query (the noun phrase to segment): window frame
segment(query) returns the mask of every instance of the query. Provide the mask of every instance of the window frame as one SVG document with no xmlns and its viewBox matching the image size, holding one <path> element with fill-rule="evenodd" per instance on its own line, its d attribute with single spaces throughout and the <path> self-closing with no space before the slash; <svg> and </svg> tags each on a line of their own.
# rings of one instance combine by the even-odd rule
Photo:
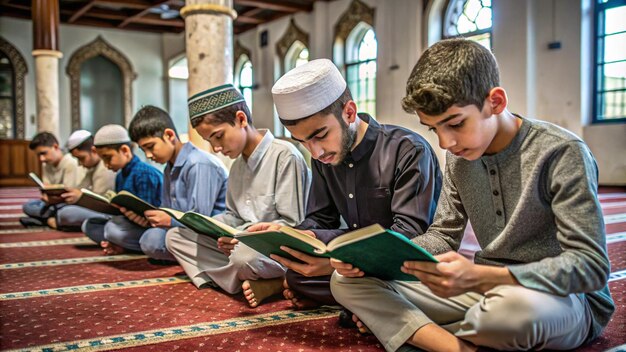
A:
<svg viewBox="0 0 626 352">
<path fill-rule="evenodd" d="M 245 100 L 251 112 L 253 108 L 253 93 L 255 88 L 254 77 L 254 66 L 250 57 L 246 53 L 242 53 L 237 59 L 237 63 L 235 67 L 234 84 L 235 87 L 245 98 L 244 89 L 250 89 L 250 101 Z M 250 62 L 251 78 L 251 83 L 249 86 L 245 86 L 241 85 L 241 74 L 243 70 L 246 63 Z"/>
<path fill-rule="evenodd" d="M 605 23 L 600 20 L 600 16 L 605 10 L 617 7 L 626 6 L 626 0 L 608 0 L 602 4 L 599 0 L 594 0 L 593 11 L 593 28 L 592 45 L 593 49 L 592 51 L 593 65 L 591 98 L 592 102 L 592 124 L 605 124 L 626 123 L 626 112 L 624 117 L 620 118 L 613 118 L 603 119 L 599 118 L 600 114 L 599 109 L 602 105 L 601 101 L 605 100 L 599 89 L 599 82 L 600 78 L 604 84 L 604 74 L 601 79 L 599 72 L 599 65 L 605 66 L 606 62 L 599 63 L 600 50 L 603 51 L 605 34 L 600 32 L 600 26 Z M 626 88 L 606 91 L 602 89 L 602 93 L 614 91 L 626 91 Z M 626 62 L 626 59 L 614 62 Z M 623 32 L 613 33 L 611 34 L 626 33 L 624 30 Z M 602 72 L 605 72 L 603 67 Z"/>
<path fill-rule="evenodd" d="M 462 15 L 466 3 L 471 0 L 450 0 L 446 5 L 443 12 L 443 20 L 441 26 L 442 39 L 445 39 L 463 37 L 472 40 L 471 37 L 477 36 L 489 33 L 489 48 L 492 52 L 494 51 L 493 42 L 493 5 L 489 6 L 492 11 L 492 25 L 487 29 L 478 29 L 475 31 L 464 33 L 458 33 L 455 35 L 451 35 L 447 32 L 447 28 L 450 23 L 449 19 L 453 15 L 452 8 L 458 8 L 460 3 L 462 3 L 461 10 Z M 480 0 L 482 6 L 482 0 Z M 458 18 L 455 19 L 458 21 Z"/>
<path fill-rule="evenodd" d="M 344 73 L 347 85 L 350 89 L 353 98 L 360 112 L 365 112 L 373 116 L 377 116 L 378 102 L 377 103 L 378 93 L 377 85 L 378 81 L 378 39 L 374 27 L 365 22 L 361 21 L 352 29 L 346 39 L 345 43 L 343 56 L 344 64 Z M 374 100 L 368 100 L 366 96 L 364 100 L 359 100 L 358 91 L 353 90 L 350 86 L 349 75 L 350 69 L 354 67 L 358 70 L 359 65 L 368 65 L 371 62 L 375 62 L 376 66 L 376 74 L 374 78 Z M 372 31 L 377 48 L 376 53 L 376 57 L 360 61 L 359 58 L 359 51 L 365 37 L 369 31 Z M 368 106 L 368 102 L 372 103 L 375 111 L 366 111 L 364 108 Z M 360 82 L 360 78 L 357 82 L 357 86 Z"/>
</svg>

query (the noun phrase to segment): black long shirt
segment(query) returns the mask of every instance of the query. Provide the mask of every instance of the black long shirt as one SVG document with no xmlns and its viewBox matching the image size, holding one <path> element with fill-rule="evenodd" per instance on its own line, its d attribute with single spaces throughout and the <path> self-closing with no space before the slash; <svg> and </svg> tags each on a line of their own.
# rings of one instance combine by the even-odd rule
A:
<svg viewBox="0 0 626 352">
<path fill-rule="evenodd" d="M 297 228 L 313 230 L 319 240 L 326 243 L 343 233 L 377 223 L 383 226 L 412 238 L 425 232 L 433 219 L 442 183 L 441 173 L 435 153 L 425 139 L 416 133 L 405 128 L 392 125 L 381 125 L 367 114 L 359 114 L 360 119 L 369 124 L 364 137 L 354 150 L 350 152 L 342 163 L 336 166 L 328 165 L 313 159 L 312 164 L 313 179 L 307 206 L 307 217 Z M 340 229 L 340 215 L 345 221 L 349 229 Z"/>
</svg>

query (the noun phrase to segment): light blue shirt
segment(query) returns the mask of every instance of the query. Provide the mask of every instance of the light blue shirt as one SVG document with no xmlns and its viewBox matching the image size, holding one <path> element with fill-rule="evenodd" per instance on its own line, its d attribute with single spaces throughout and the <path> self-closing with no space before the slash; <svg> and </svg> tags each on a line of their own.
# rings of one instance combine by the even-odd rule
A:
<svg viewBox="0 0 626 352">
<path fill-rule="evenodd" d="M 186 212 L 191 211 L 211 216 L 221 213 L 225 210 L 225 203 L 228 175 L 221 161 L 213 155 L 198 149 L 191 143 L 185 143 L 181 149 L 172 167 L 169 162 L 164 171 L 162 206 Z M 181 226 L 181 224 L 172 219 L 171 227 Z"/>
</svg>

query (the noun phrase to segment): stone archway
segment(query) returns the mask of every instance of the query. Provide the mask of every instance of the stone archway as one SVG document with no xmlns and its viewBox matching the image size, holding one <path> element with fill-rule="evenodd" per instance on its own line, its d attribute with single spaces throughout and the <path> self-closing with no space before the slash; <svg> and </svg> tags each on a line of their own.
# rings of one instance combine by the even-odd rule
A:
<svg viewBox="0 0 626 352">
<path fill-rule="evenodd" d="M 290 21 L 289 26 L 282 37 L 276 44 L 276 49 L 278 57 L 280 61 L 281 69 L 281 73 L 284 74 L 285 72 L 285 58 L 288 52 L 291 47 L 296 41 L 300 41 L 306 48 L 309 48 L 309 34 L 305 32 L 299 27 L 298 27 L 293 18 Z"/>
<path fill-rule="evenodd" d="M 17 49 L 17 48 L 1 36 L 0 37 L 0 49 L 9 59 L 13 68 L 15 79 L 15 132 L 14 139 L 23 139 L 25 136 L 25 82 L 24 84 L 25 76 L 28 71 L 25 59 Z"/>
<path fill-rule="evenodd" d="M 88 44 L 77 49 L 72 55 L 67 66 L 66 71 L 70 78 L 72 130 L 81 129 L 80 102 L 80 75 L 81 65 L 86 61 L 96 56 L 101 55 L 111 61 L 118 66 L 122 74 L 123 86 L 123 102 L 124 120 L 127 125 L 132 118 L 132 82 L 136 77 L 130 62 L 121 52 L 112 46 L 99 35 L 95 40 Z"/>
</svg>

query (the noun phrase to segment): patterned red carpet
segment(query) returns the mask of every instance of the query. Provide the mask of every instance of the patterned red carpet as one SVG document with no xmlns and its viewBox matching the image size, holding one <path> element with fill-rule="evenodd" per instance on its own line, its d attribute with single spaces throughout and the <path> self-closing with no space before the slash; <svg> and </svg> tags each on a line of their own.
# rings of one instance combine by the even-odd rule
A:
<svg viewBox="0 0 626 352">
<path fill-rule="evenodd" d="M 325 309 L 306 311 L 293 311 L 287 302 L 277 299 L 256 309 L 249 309 L 241 296 L 232 297 L 219 291 L 194 289 L 179 266 L 157 266 L 149 264 L 144 256 L 136 255 L 102 256 L 97 246 L 79 233 L 65 233 L 43 228 L 23 229 L 17 220 L 21 215 L 21 203 L 38 196 L 36 189 L 4 188 L 0 190 L 0 349 L 27 351 L 111 350 L 142 351 L 382 351 L 382 347 L 373 336 L 362 336 L 353 330 L 338 328 L 336 311 Z M 611 288 L 618 310 L 602 338 L 581 351 L 603 351 L 626 343 L 626 308 L 623 296 L 626 280 L 626 189 L 605 189 L 601 195 L 608 235 L 608 245 L 612 266 Z"/>
</svg>

